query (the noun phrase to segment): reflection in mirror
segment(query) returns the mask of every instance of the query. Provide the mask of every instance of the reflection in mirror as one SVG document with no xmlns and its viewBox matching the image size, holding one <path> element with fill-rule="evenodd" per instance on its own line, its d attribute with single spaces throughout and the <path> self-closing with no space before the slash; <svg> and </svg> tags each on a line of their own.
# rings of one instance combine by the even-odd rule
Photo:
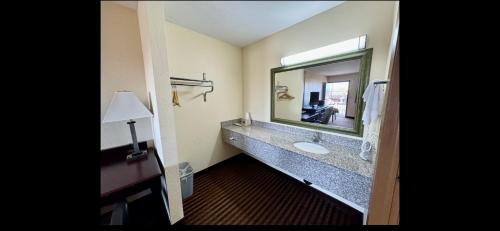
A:
<svg viewBox="0 0 500 231">
<path fill-rule="evenodd" d="M 291 120 L 300 120 L 301 116 L 302 94 L 303 84 L 303 70 L 298 70 L 279 73 L 276 75 L 275 84 L 276 91 L 275 114 L 276 117 Z M 283 95 L 285 94 L 294 98 L 284 98 Z"/>
<path fill-rule="evenodd" d="M 275 77 L 276 96 L 275 109 L 275 117 L 284 119 L 301 121 L 322 124 L 334 127 L 341 127 L 353 129 L 356 115 L 359 75 L 360 59 L 313 67 L 277 73 Z"/>
<path fill-rule="evenodd" d="M 359 73 L 360 59 L 314 67 L 304 69 L 304 91 L 303 110 L 301 119 L 302 121 L 326 124 L 330 126 L 336 126 L 354 129 L 354 122 L 357 105 L 356 98 L 358 93 Z M 331 110 L 331 115 L 325 111 Z"/>
<path fill-rule="evenodd" d="M 273 100 L 272 121 L 299 125 L 309 127 L 316 127 L 328 130 L 337 130 L 360 135 L 360 120 L 362 105 L 362 101 L 361 96 L 367 79 L 366 75 L 368 68 L 363 71 L 363 65 L 368 65 L 370 59 L 363 59 L 364 55 L 343 60 L 338 60 L 301 67 L 297 67 L 288 69 L 284 68 L 277 68 L 272 72 L 274 92 Z"/>
</svg>

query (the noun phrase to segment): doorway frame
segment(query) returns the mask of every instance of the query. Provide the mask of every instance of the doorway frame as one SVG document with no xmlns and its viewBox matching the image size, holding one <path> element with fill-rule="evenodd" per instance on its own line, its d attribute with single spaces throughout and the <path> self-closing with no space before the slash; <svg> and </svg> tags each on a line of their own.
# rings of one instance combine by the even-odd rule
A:
<svg viewBox="0 0 500 231">
<path fill-rule="evenodd" d="M 350 80 L 342 80 L 340 81 L 326 82 L 326 84 L 331 84 L 335 83 L 348 82 L 348 87 L 346 101 L 346 110 L 345 108 L 346 113 L 345 114 L 347 114 L 347 109 L 349 101 L 349 89 L 351 85 Z M 326 86 L 325 88 L 325 96 L 326 94 Z M 346 118 L 349 118 L 345 116 L 347 115 L 345 115 L 343 116 Z M 354 119 L 353 117 L 352 119 Z M 326 102 L 326 99 L 325 100 Z"/>
<path fill-rule="evenodd" d="M 367 222 L 370 225 L 399 225 L 400 221 L 400 165 L 399 161 L 400 155 L 399 145 L 400 125 L 400 105 L 399 101 L 400 93 L 400 57 L 399 34 L 399 2 L 396 2 L 395 11 L 395 21 L 391 43 L 389 60 L 387 69 L 388 71 L 389 81 L 387 85 L 386 100 L 382 120 L 378 145 L 379 149 L 378 151 L 373 179 Z"/>
</svg>

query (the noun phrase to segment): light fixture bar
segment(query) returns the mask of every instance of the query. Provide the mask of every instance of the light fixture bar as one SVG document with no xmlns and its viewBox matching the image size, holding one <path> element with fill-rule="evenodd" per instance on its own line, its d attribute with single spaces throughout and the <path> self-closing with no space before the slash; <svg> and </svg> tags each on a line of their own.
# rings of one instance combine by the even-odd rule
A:
<svg viewBox="0 0 500 231">
<path fill-rule="evenodd" d="M 366 34 L 358 37 L 340 42 L 326 46 L 307 51 L 292 55 L 281 58 L 281 62 L 282 66 L 287 66 L 306 62 L 320 59 L 340 54 L 366 48 Z"/>
</svg>

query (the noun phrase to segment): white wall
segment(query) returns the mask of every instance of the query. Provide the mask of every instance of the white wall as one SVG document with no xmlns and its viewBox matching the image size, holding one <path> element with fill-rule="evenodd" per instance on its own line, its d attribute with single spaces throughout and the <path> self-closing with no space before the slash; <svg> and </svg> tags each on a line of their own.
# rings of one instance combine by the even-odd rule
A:
<svg viewBox="0 0 500 231">
<path fill-rule="evenodd" d="M 243 117 L 242 72 L 242 52 L 240 48 L 166 21 L 165 28 L 167 40 L 167 55 L 169 62 L 169 69 L 171 76 L 198 79 L 202 79 L 202 73 L 206 72 L 206 79 L 214 81 L 214 92 L 207 94 L 207 101 L 203 102 L 202 92 L 210 89 L 208 88 L 177 86 L 177 89 L 181 107 L 174 106 L 176 132 L 179 161 L 186 161 L 192 163 L 195 173 L 241 152 L 222 141 L 220 125 L 221 121 Z"/>
<path fill-rule="evenodd" d="M 104 116 L 107 107 L 111 101 L 114 92 L 120 90 L 129 90 L 135 93 L 138 98 L 146 105 L 148 101 L 146 91 L 143 60 L 138 22 L 136 11 L 110 2 L 101 2 L 101 90 L 100 94 L 101 98 L 101 121 Z M 116 122 L 118 123 L 101 124 L 101 150 L 132 143 L 129 127 L 125 122 Z M 152 139 L 152 135 L 150 119 L 138 119 L 135 125 L 137 134 L 138 141 L 143 141 Z"/>
<path fill-rule="evenodd" d="M 325 93 L 323 91 L 323 83 L 327 82 L 326 76 L 321 75 L 307 71 L 303 71 L 305 72 L 304 89 L 304 93 L 303 98 L 304 98 L 303 102 L 303 106 L 309 106 L 310 98 L 310 92 L 320 92 L 319 100 L 323 99 Z"/>
<path fill-rule="evenodd" d="M 363 1 L 348 1 L 334 8 L 272 35 L 243 49 L 243 64 L 244 110 L 252 113 L 254 120 L 270 121 L 270 69 L 280 66 L 280 58 L 289 55 L 324 46 L 362 35 L 367 33 L 367 48 L 373 48 L 373 52 L 370 79 L 386 79 L 386 65 L 394 12 L 394 2 L 388 1 L 381 2 Z"/>
<path fill-rule="evenodd" d="M 164 28 L 164 3 L 159 1 L 145 1 L 143 2 L 138 2 L 138 18 L 140 27 L 141 43 L 143 52 L 147 90 L 151 98 L 153 113 L 154 144 L 164 166 L 168 205 L 168 213 L 171 223 L 174 224 L 184 216 L 182 202 L 181 190 L 179 178 L 178 159 L 178 152 L 175 125 L 175 118 L 171 101 L 172 96 L 169 75 L 169 66 L 167 56 L 167 51 L 166 36 Z"/>
<path fill-rule="evenodd" d="M 288 71 L 284 72 L 276 73 L 275 78 L 275 85 L 287 86 L 289 95 L 295 98 L 288 100 L 279 100 L 277 95 L 275 92 L 275 117 L 278 118 L 299 121 L 301 120 L 302 110 L 302 95 L 304 88 L 304 69 L 297 69 L 299 70 Z"/>
<path fill-rule="evenodd" d="M 351 74 L 341 75 L 331 76 L 327 76 L 327 79 L 329 83 L 335 82 L 348 81 L 349 81 L 348 100 L 347 99 L 348 103 L 346 110 L 346 116 L 352 117 L 355 118 L 356 114 L 357 103 L 358 103 L 356 98 L 358 93 L 359 77 L 359 73 L 355 73 Z"/>
</svg>

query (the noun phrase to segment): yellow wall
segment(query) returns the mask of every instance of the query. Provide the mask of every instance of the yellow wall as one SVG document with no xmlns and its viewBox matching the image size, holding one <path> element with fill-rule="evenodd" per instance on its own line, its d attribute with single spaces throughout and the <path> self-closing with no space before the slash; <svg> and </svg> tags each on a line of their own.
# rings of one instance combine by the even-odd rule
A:
<svg viewBox="0 0 500 231">
<path fill-rule="evenodd" d="M 304 89 L 304 69 L 297 69 L 299 70 L 288 71 L 284 72 L 276 73 L 275 80 L 275 85 L 287 86 L 289 95 L 294 97 L 294 99 L 286 100 L 279 100 L 277 93 L 275 96 L 275 116 L 276 118 L 292 120 L 297 121 L 301 121 L 302 109 L 302 96 Z"/>
<path fill-rule="evenodd" d="M 101 121 L 104 116 L 107 107 L 111 101 L 114 92 L 120 90 L 129 90 L 135 93 L 138 98 L 146 105 L 148 101 L 147 96 L 140 36 L 137 16 L 137 12 L 131 9 L 109 2 L 101 2 L 101 90 L 100 94 L 101 98 Z M 101 149 L 105 149 L 132 143 L 129 127 L 126 123 L 116 122 L 118 123 L 101 124 Z M 138 119 L 135 125 L 138 140 L 143 141 L 152 139 L 151 123 L 149 119 Z"/>
<path fill-rule="evenodd" d="M 240 48 L 182 27 L 165 21 L 167 44 L 167 55 L 170 75 L 178 77 L 202 79 L 202 73 L 206 72 L 206 79 L 214 81 L 214 92 L 207 94 L 207 101 L 204 103 L 201 93 L 209 88 L 177 86 L 181 107 L 174 107 L 176 132 L 179 162 L 185 161 L 190 162 L 196 172 L 239 153 L 239 151 L 231 146 L 224 143 L 221 136 L 220 122 L 242 117 L 243 88 L 242 77 L 242 52 Z"/>
<path fill-rule="evenodd" d="M 394 14 L 394 2 L 388 1 L 381 2 L 363 1 L 348 1 L 334 8 L 272 35 L 243 49 L 243 111 L 252 113 L 253 119 L 265 121 L 270 121 L 270 69 L 280 66 L 280 58 L 289 55 L 324 46 L 356 37 L 367 33 L 367 48 L 373 48 L 373 53 L 370 79 L 387 79 L 385 71 Z"/>
</svg>

